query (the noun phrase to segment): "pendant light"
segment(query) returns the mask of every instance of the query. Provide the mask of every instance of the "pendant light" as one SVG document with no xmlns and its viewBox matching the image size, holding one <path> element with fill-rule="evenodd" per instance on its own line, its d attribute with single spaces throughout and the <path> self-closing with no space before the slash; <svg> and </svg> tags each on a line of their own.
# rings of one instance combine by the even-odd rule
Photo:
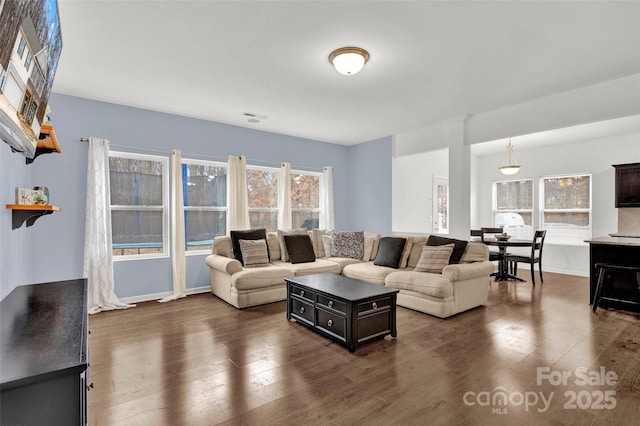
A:
<svg viewBox="0 0 640 426">
<path fill-rule="evenodd" d="M 506 147 L 507 151 L 505 156 L 500 167 L 499 168 L 500 172 L 506 175 L 512 175 L 518 172 L 521 166 L 517 164 L 517 162 L 513 153 L 513 146 L 511 142 L 511 138 L 509 138 L 509 141 Z"/>
</svg>

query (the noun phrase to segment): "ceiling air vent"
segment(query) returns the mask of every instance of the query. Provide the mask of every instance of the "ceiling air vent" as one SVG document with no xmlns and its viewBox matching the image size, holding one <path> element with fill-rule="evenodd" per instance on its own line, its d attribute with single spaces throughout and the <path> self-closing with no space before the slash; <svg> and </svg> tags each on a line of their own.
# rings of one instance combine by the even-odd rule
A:
<svg viewBox="0 0 640 426">
<path fill-rule="evenodd" d="M 253 113 L 245 112 L 241 115 L 248 117 L 248 122 L 253 123 L 260 123 L 261 120 L 264 120 L 268 118 L 268 116 Z"/>
</svg>

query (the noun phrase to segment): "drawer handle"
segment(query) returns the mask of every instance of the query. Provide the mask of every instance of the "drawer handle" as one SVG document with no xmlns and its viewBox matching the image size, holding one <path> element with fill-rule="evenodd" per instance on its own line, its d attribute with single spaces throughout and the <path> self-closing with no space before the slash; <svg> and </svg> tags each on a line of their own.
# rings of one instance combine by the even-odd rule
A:
<svg viewBox="0 0 640 426">
<path fill-rule="evenodd" d="M 94 384 L 92 381 L 90 384 L 86 386 L 87 390 L 93 389 L 94 388 Z"/>
<path fill-rule="evenodd" d="M 304 297 L 305 292 L 303 289 L 300 293 L 300 296 L 303 297 Z"/>
<path fill-rule="evenodd" d="M 333 301 L 330 300 L 328 303 L 328 307 L 331 307 L 329 308 L 333 307 L 333 303 L 334 305 Z"/>
<path fill-rule="evenodd" d="M 300 312 L 302 315 L 305 311 L 305 308 L 303 307 L 300 308 Z"/>
<path fill-rule="evenodd" d="M 378 307 L 376 302 L 373 302 L 372 305 L 373 309 L 377 309 L 377 307 Z"/>
<path fill-rule="evenodd" d="M 327 323 L 327 324 L 330 328 L 333 324 L 333 322 L 330 318 Z"/>
</svg>

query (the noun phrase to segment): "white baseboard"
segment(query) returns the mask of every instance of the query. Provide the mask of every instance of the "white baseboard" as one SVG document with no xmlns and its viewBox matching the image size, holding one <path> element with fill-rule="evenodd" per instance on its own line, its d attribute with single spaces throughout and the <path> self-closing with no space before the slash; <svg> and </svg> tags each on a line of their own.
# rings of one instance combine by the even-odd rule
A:
<svg viewBox="0 0 640 426">
<path fill-rule="evenodd" d="M 172 292 L 163 292 L 161 293 L 157 293 L 141 295 L 124 298 L 119 299 L 124 303 L 132 304 L 149 301 L 158 300 L 162 299 L 172 294 Z M 203 287 L 186 288 L 186 294 L 188 295 L 204 293 L 212 291 L 210 286 L 201 286 Z"/>
</svg>

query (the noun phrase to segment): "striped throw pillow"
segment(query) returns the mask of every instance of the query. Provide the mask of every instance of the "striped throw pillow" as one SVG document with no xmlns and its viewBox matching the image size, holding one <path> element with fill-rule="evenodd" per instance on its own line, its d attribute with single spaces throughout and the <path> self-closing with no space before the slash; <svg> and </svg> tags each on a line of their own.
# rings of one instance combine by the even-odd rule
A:
<svg viewBox="0 0 640 426">
<path fill-rule="evenodd" d="M 442 273 L 443 268 L 449 264 L 449 260 L 455 246 L 452 242 L 451 244 L 436 246 L 425 246 L 422 250 L 421 256 L 415 268 L 415 271 L 420 272 Z"/>
<path fill-rule="evenodd" d="M 269 266 L 268 250 L 267 249 L 266 239 L 259 239 L 257 240 L 239 240 L 239 243 L 242 254 L 243 262 L 245 267 L 256 267 Z"/>
</svg>

